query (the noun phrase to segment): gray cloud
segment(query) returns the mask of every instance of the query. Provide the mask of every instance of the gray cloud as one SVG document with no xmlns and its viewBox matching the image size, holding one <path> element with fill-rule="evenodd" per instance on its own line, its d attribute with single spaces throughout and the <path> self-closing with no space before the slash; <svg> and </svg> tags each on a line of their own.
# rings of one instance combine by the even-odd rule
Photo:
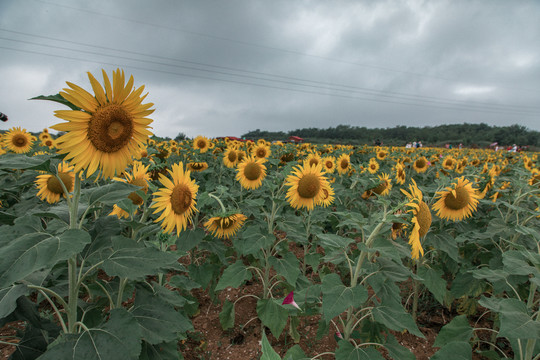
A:
<svg viewBox="0 0 540 360">
<path fill-rule="evenodd" d="M 0 130 L 19 125 L 35 132 L 59 122 L 52 113 L 61 105 L 26 100 L 36 95 L 57 93 L 69 81 L 91 90 L 86 74 L 89 70 L 100 80 L 102 67 L 109 73 L 118 66 L 134 76 L 136 87 L 145 84 L 149 101 L 155 104 L 153 129 L 157 135 L 174 137 L 181 131 L 190 136 L 238 136 L 250 130 L 286 131 L 304 127 L 327 127 L 345 124 L 371 127 L 420 126 L 448 123 L 485 123 L 502 126 L 516 123 L 540 131 L 538 96 L 540 92 L 540 24 L 537 20 L 540 3 L 533 1 L 362 1 L 229 1 L 225 2 L 164 0 L 153 2 L 138 0 L 95 1 L 41 0 L 27 1 L 5 0 L 0 3 L 0 110 L 10 116 L 10 122 L 0 124 Z"/>
</svg>

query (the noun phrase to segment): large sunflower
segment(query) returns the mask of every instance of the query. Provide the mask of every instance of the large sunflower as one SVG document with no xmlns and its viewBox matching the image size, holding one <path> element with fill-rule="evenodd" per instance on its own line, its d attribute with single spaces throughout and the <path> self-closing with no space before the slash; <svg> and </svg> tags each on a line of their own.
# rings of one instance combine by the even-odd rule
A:
<svg viewBox="0 0 540 360">
<path fill-rule="evenodd" d="M 203 136 L 197 136 L 193 141 L 193 148 L 196 149 L 200 150 L 200 153 L 204 153 L 208 151 L 210 144 L 210 143 L 209 139 Z"/>
<path fill-rule="evenodd" d="M 73 191 L 74 185 L 75 175 L 73 166 L 69 166 L 67 162 L 63 162 L 58 165 L 57 176 L 49 174 L 38 175 L 35 181 L 38 189 L 37 195 L 41 200 L 45 200 L 50 204 L 58 202 L 60 200 L 60 196 L 66 196 L 60 180 L 61 180 L 68 192 Z"/>
<path fill-rule="evenodd" d="M 330 187 L 328 181 L 324 176 L 324 174 L 321 163 L 315 166 L 306 166 L 309 164 L 305 163 L 301 166 L 296 166 L 286 179 L 285 185 L 290 186 L 286 196 L 289 203 L 292 207 L 297 209 L 304 208 L 311 210 L 325 199 L 325 194 L 324 189 Z"/>
<path fill-rule="evenodd" d="M 409 187 L 410 193 L 402 189 L 401 190 L 407 197 L 409 201 L 406 205 L 411 209 L 407 211 L 412 213 L 412 221 L 413 227 L 409 235 L 409 243 L 411 246 L 411 257 L 414 259 L 418 259 L 420 255 L 424 254 L 420 239 L 424 237 L 428 232 L 432 222 L 432 217 L 428 205 L 423 200 L 423 195 L 413 178 L 411 179 L 412 183 Z"/>
<path fill-rule="evenodd" d="M 145 143 L 151 133 L 148 129 L 152 120 L 145 117 L 153 113 L 152 103 L 141 104 L 147 95 L 141 96 L 145 86 L 133 89 L 133 75 L 126 84 L 123 70 L 117 69 L 113 74 L 113 81 L 112 85 L 105 71 L 102 71 L 104 83 L 104 89 L 91 73 L 87 73 L 94 92 L 94 96 L 77 85 L 67 82 L 70 88 L 64 88 L 65 92 L 59 92 L 62 97 L 82 110 L 57 110 L 54 115 L 69 122 L 51 126 L 55 130 L 68 132 L 57 139 L 58 152 L 65 155 L 74 167 L 76 172 L 86 169 L 86 175 L 90 176 L 99 169 L 103 178 L 110 178 L 123 172 L 132 161 L 132 157 L 137 157 L 140 149 Z"/>
<path fill-rule="evenodd" d="M 472 183 L 460 176 L 457 181 L 443 191 L 437 192 L 437 197 L 439 200 L 431 207 L 436 212 L 438 217 L 454 221 L 463 219 L 470 216 L 476 209 L 478 202 L 479 195 L 477 189 L 472 188 Z"/>
<path fill-rule="evenodd" d="M 259 188 L 262 184 L 262 182 L 266 176 L 266 167 L 264 164 L 264 159 L 259 159 L 253 156 L 246 157 L 238 166 L 237 171 L 236 180 L 240 182 L 241 186 L 246 189 L 255 189 Z"/>
<path fill-rule="evenodd" d="M 177 235 L 186 228 L 191 219 L 192 213 L 199 210 L 195 209 L 198 186 L 190 177 L 190 170 L 184 171 L 183 163 L 172 164 L 172 170 L 167 170 L 172 177 L 172 181 L 161 173 L 158 179 L 164 187 L 154 193 L 154 203 L 149 207 L 157 209 L 153 213 L 163 212 L 155 222 L 162 222 L 161 226 L 166 233 L 170 233 L 176 228 Z"/>
<path fill-rule="evenodd" d="M 216 216 L 209 219 L 204 225 L 208 231 L 213 233 L 213 235 L 219 238 L 223 238 L 228 239 L 236 234 L 236 232 L 240 229 L 247 218 L 246 216 L 240 213 L 236 213 L 231 215 Z"/>
<path fill-rule="evenodd" d="M 33 144 L 32 135 L 25 130 L 27 129 L 22 129 L 19 127 L 13 127 L 4 135 L 3 139 L 4 145 L 7 149 L 20 154 L 29 152 L 31 149 Z"/>
</svg>

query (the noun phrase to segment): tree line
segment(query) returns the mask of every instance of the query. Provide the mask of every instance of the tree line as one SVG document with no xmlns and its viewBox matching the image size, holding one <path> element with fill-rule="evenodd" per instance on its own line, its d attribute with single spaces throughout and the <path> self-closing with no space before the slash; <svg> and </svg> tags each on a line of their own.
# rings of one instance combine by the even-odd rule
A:
<svg viewBox="0 0 540 360">
<path fill-rule="evenodd" d="M 491 126 L 484 123 L 476 124 L 458 124 L 418 127 L 398 126 L 391 128 L 370 128 L 346 125 L 340 125 L 324 129 L 316 128 L 308 128 L 298 129 L 286 132 L 280 131 L 274 132 L 257 129 L 241 136 L 246 139 L 255 139 L 263 138 L 270 141 L 279 140 L 286 140 L 291 136 L 297 136 L 314 143 L 333 143 L 364 144 L 373 145 L 378 140 L 387 146 L 403 146 L 409 142 L 420 141 L 426 146 L 443 146 L 447 144 L 457 145 L 461 143 L 467 147 L 486 147 L 495 142 L 502 146 L 516 144 L 520 146 L 540 147 L 540 132 L 532 130 L 517 124 L 501 127 Z"/>
</svg>

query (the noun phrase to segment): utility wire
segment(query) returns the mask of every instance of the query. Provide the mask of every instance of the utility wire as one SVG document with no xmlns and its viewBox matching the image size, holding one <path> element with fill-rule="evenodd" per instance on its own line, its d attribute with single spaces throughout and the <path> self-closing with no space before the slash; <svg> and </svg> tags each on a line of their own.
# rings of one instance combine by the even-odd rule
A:
<svg viewBox="0 0 540 360">
<path fill-rule="evenodd" d="M 275 47 L 215 35 L 204 33 L 158 24 L 117 16 L 100 12 L 94 10 L 84 9 L 68 5 L 41 0 L 34 0 L 34 1 L 49 5 L 66 8 L 77 11 L 110 18 L 126 22 L 174 31 L 194 36 L 207 38 L 221 41 L 225 41 L 245 46 L 254 47 L 296 55 L 321 59 L 327 61 L 357 66 L 412 76 L 429 78 L 441 80 L 448 82 L 454 82 L 455 80 L 448 78 L 439 76 L 394 69 L 375 65 L 349 61 L 312 54 L 302 52 L 293 50 Z M 505 88 L 530 92 L 539 92 L 535 90 L 515 88 L 505 86 Z"/>
<path fill-rule="evenodd" d="M 213 68 L 277 78 L 303 82 L 320 85 L 324 85 L 325 89 L 330 89 L 338 91 L 357 92 L 364 94 L 377 95 L 384 97 L 395 97 L 407 100 L 412 99 L 426 99 L 436 103 L 455 105 L 474 106 L 488 106 L 491 108 L 506 110 L 513 108 L 518 111 L 525 112 L 529 109 L 532 110 L 540 110 L 540 107 L 488 103 L 490 102 L 468 101 L 458 100 L 438 97 L 410 94 L 388 91 L 384 91 L 362 87 L 332 83 L 318 81 L 294 77 L 273 74 L 223 66 L 215 65 L 175 58 L 147 54 L 139 52 L 96 45 L 78 42 L 40 35 L 27 33 L 0 28 L 0 31 L 42 39 L 55 41 L 82 46 L 130 54 L 171 61 Z M 45 44 L 28 42 L 26 41 L 0 37 L 0 39 L 15 41 L 36 45 L 45 46 Z M 179 67 L 192 70 L 203 71 L 209 71 L 209 70 L 187 67 Z M 243 75 L 246 77 L 260 80 L 277 81 L 272 79 L 265 79 Z M 161 65 L 172 66 L 176 66 L 157 62 L 148 61 L 147 62 Z M 64 50 L 77 51 L 71 48 L 55 47 Z M 235 76 L 241 76 L 220 72 L 215 72 L 217 73 Z M 128 58 L 129 60 L 144 61 L 139 59 Z M 295 83 L 293 85 L 309 86 Z M 56 46 L 49 45 L 51 48 Z M 344 88 L 344 90 L 338 88 Z"/>
<path fill-rule="evenodd" d="M 420 107 L 434 108 L 450 110 L 471 111 L 486 113 L 492 113 L 501 114 L 501 111 L 497 111 L 486 109 L 468 109 L 455 106 L 442 106 L 427 104 L 420 104 L 408 102 L 403 102 L 386 100 L 356 96 L 352 96 L 322 92 L 303 90 L 257 83 L 218 78 L 199 75 L 190 74 L 154 69 L 145 68 L 137 66 L 90 60 L 87 58 L 78 58 L 29 50 L 19 49 L 2 46 L 0 46 L 1 49 L 53 57 L 83 62 L 94 63 L 102 65 L 108 65 L 117 67 L 130 68 L 140 70 L 184 77 L 188 77 L 215 81 L 232 83 L 287 91 L 328 96 L 374 102 L 396 104 Z M 511 114 L 524 116 L 529 115 L 537 116 L 537 114 L 521 114 L 506 112 L 511 115 Z"/>
</svg>

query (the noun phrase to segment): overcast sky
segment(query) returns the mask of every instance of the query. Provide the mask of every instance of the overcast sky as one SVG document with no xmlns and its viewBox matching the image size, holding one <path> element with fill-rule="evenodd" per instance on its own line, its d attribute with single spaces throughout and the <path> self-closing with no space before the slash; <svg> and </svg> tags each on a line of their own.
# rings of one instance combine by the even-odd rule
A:
<svg viewBox="0 0 540 360">
<path fill-rule="evenodd" d="M 165 0 L 0 0 L 0 111 L 9 116 L 9 122 L 0 124 L 2 131 L 16 125 L 35 132 L 62 121 L 53 116 L 54 110 L 64 109 L 63 105 L 42 101 L 28 101 L 31 96 L 57 94 L 69 81 L 91 90 L 86 72 L 90 71 L 101 81 L 101 68 L 110 73 L 118 67 L 133 75 L 136 86 L 145 85 L 149 94 L 146 101 L 155 103 L 153 130 L 156 135 L 174 138 L 180 131 L 189 136 L 239 136 L 251 130 L 287 131 L 307 127 L 327 128 L 343 124 L 368 127 L 421 126 L 460 123 L 485 123 L 497 126 L 517 124 L 540 131 L 540 1 L 473 0 L 423 1 L 341 1 L 245 0 L 241 1 Z"/>
</svg>

